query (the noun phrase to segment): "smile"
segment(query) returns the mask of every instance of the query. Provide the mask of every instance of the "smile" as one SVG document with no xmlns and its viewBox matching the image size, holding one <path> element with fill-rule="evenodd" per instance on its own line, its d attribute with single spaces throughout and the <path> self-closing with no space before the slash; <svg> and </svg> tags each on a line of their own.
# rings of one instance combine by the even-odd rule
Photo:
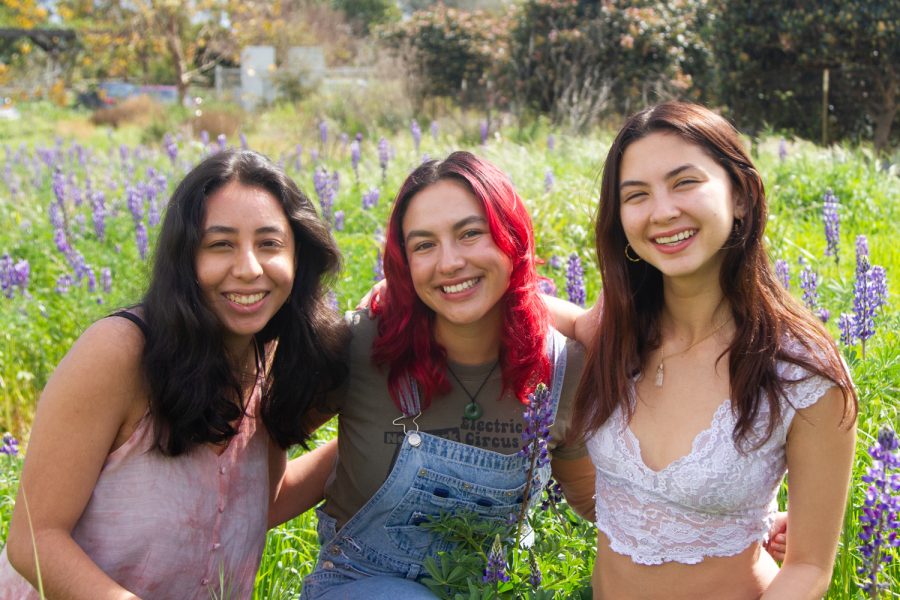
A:
<svg viewBox="0 0 900 600">
<path fill-rule="evenodd" d="M 459 293 L 468 289 L 474 286 L 480 281 L 481 277 L 477 277 L 472 279 L 456 284 L 448 286 L 441 286 L 441 290 L 445 293 L 451 294 L 454 293 Z"/>
<path fill-rule="evenodd" d="M 658 244 L 674 244 L 694 236 L 698 231 L 695 229 L 689 229 L 670 236 L 653 238 L 653 241 Z"/>
<path fill-rule="evenodd" d="M 260 292 L 253 294 L 248 294 L 226 293 L 225 296 L 229 301 L 242 305 L 251 305 L 256 303 L 263 299 L 266 296 L 267 292 Z"/>
</svg>

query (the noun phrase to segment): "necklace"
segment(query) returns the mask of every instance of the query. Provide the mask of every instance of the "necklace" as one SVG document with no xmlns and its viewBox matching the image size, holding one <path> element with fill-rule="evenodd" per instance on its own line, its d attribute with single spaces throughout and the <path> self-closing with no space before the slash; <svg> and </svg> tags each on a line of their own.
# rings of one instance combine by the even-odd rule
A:
<svg viewBox="0 0 900 600">
<path fill-rule="evenodd" d="M 499 363 L 499 359 L 494 364 L 474 394 L 469 392 L 458 376 L 454 372 L 448 362 L 447 370 L 471 401 L 464 407 L 464 418 L 474 421 L 479 419 L 483 415 L 483 410 L 476 400 L 477 397 L 486 384 L 488 380 L 495 370 Z"/>
<path fill-rule="evenodd" d="M 676 352 L 671 353 L 667 355 L 662 355 L 657 366 L 654 383 L 656 387 L 662 387 L 664 380 L 664 361 L 669 358 L 686 352 L 702 342 L 710 338 L 733 319 L 730 317 L 709 333 L 685 348 Z"/>
</svg>

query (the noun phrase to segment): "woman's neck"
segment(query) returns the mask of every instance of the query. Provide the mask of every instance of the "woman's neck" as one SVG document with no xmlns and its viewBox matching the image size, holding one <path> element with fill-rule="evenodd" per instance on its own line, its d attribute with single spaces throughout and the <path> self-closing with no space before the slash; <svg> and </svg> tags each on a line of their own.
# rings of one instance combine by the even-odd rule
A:
<svg viewBox="0 0 900 600">
<path fill-rule="evenodd" d="M 661 317 L 662 337 L 676 336 L 691 341 L 709 333 L 710 326 L 719 326 L 730 317 L 730 307 L 718 285 L 701 288 L 687 289 L 676 285 L 664 285 L 664 304 Z"/>
<path fill-rule="evenodd" d="M 446 350 L 448 360 L 457 364 L 470 365 L 484 364 L 496 360 L 499 356 L 501 336 L 499 324 L 495 332 L 489 333 L 481 327 L 435 327 L 435 339 Z"/>
</svg>

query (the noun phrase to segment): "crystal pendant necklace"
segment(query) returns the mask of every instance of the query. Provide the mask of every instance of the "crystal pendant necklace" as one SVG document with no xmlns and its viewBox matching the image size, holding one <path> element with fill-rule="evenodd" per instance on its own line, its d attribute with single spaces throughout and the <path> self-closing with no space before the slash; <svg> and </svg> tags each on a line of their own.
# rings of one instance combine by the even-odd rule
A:
<svg viewBox="0 0 900 600">
<path fill-rule="evenodd" d="M 709 333 L 685 348 L 676 352 L 671 353 L 667 355 L 662 355 L 660 359 L 656 370 L 654 383 L 656 387 L 662 387 L 664 380 L 664 361 L 669 358 L 686 352 L 707 339 L 711 337 L 732 320 L 733 319 L 729 318 Z"/>
<path fill-rule="evenodd" d="M 477 397 L 499 364 L 499 359 L 494 364 L 474 394 L 469 392 L 458 376 L 453 371 L 449 364 L 447 364 L 447 369 L 450 374 L 458 384 L 470 401 L 465 407 L 463 415 L 466 419 L 474 421 L 479 419 L 483 415 L 483 410 L 477 401 Z"/>
</svg>

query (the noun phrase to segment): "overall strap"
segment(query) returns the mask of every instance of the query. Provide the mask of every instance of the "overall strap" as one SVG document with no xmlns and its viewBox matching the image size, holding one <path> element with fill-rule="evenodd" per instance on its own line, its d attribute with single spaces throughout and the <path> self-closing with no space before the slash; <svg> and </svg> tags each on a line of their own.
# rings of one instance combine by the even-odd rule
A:
<svg viewBox="0 0 900 600">
<path fill-rule="evenodd" d="M 111 317 L 119 317 L 124 318 L 132 322 L 139 327 L 146 339 L 149 333 L 149 329 L 145 321 L 138 316 L 126 310 L 122 310 L 108 315 Z"/>
<path fill-rule="evenodd" d="M 551 415 L 553 420 L 555 420 L 564 381 L 567 357 L 566 337 L 555 329 L 551 327 L 548 333 L 547 348 L 547 353 L 550 360 L 551 370 L 550 402 L 552 403 Z"/>
</svg>

